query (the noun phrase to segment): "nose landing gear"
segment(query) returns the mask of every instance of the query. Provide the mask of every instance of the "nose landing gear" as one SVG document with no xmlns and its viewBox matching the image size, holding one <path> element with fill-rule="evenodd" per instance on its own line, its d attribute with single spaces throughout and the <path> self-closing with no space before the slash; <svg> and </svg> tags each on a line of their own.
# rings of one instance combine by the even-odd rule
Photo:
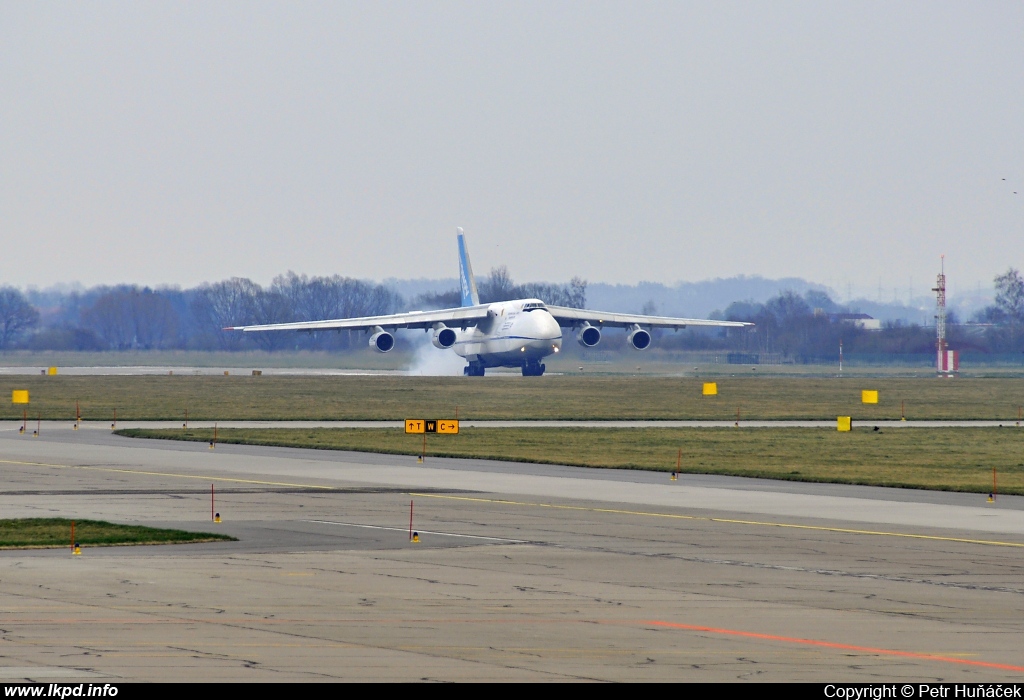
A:
<svg viewBox="0 0 1024 700">
<path fill-rule="evenodd" d="M 542 376 L 546 368 L 545 365 L 536 361 L 532 361 L 525 363 L 522 367 L 522 376 Z"/>
<path fill-rule="evenodd" d="M 464 369 L 464 376 L 479 376 L 481 377 L 485 375 L 485 368 L 482 362 L 470 362 Z"/>
</svg>

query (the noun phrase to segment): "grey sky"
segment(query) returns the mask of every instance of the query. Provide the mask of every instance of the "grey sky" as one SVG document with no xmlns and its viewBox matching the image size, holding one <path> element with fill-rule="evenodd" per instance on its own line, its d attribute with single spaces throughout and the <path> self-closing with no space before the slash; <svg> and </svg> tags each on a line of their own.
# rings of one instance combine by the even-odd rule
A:
<svg viewBox="0 0 1024 700">
<path fill-rule="evenodd" d="M 737 274 L 805 277 L 839 289 L 928 289 L 944 252 L 953 288 L 985 283 L 1011 265 L 1024 267 L 1024 2 L 735 3 L 627 2 L 32 3 L 0 1 L 0 284 L 45 286 L 56 282 L 182 284 L 242 276 L 264 283 L 285 270 L 366 278 L 455 276 L 455 226 L 465 226 L 477 273 L 505 263 L 517 280 L 563 281 L 574 275 L 609 282 L 696 280 Z"/>
</svg>

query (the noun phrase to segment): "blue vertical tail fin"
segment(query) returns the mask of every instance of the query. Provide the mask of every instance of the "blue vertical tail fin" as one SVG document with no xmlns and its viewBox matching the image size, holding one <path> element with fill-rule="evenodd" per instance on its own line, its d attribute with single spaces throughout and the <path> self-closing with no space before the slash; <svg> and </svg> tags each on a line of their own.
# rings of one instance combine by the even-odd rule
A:
<svg viewBox="0 0 1024 700">
<path fill-rule="evenodd" d="M 462 307 L 475 306 L 480 304 L 477 288 L 471 265 L 467 247 L 465 241 L 463 228 L 459 227 L 457 231 L 458 244 L 460 264 L 460 281 L 461 303 Z"/>
</svg>

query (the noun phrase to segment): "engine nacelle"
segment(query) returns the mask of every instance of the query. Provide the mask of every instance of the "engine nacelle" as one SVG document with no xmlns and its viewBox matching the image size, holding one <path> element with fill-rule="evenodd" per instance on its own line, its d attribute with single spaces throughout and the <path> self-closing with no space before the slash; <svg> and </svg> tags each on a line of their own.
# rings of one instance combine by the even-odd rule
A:
<svg viewBox="0 0 1024 700">
<path fill-rule="evenodd" d="M 585 322 L 577 334 L 577 341 L 581 346 L 589 348 L 595 347 L 601 341 L 601 332 L 599 328 L 592 326 Z"/>
<path fill-rule="evenodd" d="M 393 335 L 377 326 L 369 339 L 369 346 L 377 352 L 386 353 L 393 349 L 395 343 L 395 339 Z"/>
<path fill-rule="evenodd" d="M 435 332 L 431 342 L 437 349 L 447 349 L 452 347 L 455 343 L 457 338 L 454 330 L 443 325 L 444 324 L 440 324 L 435 328 Z"/>
<path fill-rule="evenodd" d="M 643 350 L 649 347 L 652 341 L 651 335 L 648 331 L 644 330 L 638 325 L 634 324 L 627 335 L 627 340 L 632 347 L 637 350 Z"/>
</svg>

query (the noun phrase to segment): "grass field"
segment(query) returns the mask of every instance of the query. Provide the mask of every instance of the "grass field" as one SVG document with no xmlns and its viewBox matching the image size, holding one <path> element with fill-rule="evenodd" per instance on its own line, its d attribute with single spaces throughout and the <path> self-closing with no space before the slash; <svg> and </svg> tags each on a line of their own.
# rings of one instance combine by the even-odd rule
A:
<svg viewBox="0 0 1024 700">
<path fill-rule="evenodd" d="M 75 541 L 83 546 L 104 546 L 191 543 L 225 540 L 234 542 L 235 538 L 226 535 L 113 524 L 105 521 L 75 520 Z M 71 547 L 71 520 L 60 518 L 34 518 L 30 519 L 0 519 L 0 549 L 31 548 L 48 548 Z"/>
<path fill-rule="evenodd" d="M 176 350 L 72 351 L 41 351 L 9 350 L 0 355 L 0 365 L 10 367 L 123 367 L 232 368 L 247 367 L 256 368 L 327 369 L 338 368 L 374 370 L 402 370 L 412 361 L 412 353 L 407 350 L 397 349 L 386 354 L 368 351 L 361 342 L 358 350 L 345 353 L 332 353 L 320 351 L 292 351 L 270 352 L 254 350 L 233 352 L 223 351 Z"/>
<path fill-rule="evenodd" d="M 130 350 L 93 352 L 8 350 L 0 354 L 0 367 L 41 368 L 123 367 L 178 368 L 237 369 L 248 375 L 250 369 L 329 369 L 407 372 L 425 360 L 439 362 L 459 375 L 462 361 L 448 353 L 448 363 L 442 358 L 447 354 L 430 347 L 418 348 L 427 336 L 413 332 L 399 335 L 396 349 L 385 354 L 369 351 L 362 336 L 351 350 L 343 352 L 281 349 L 277 351 Z M 554 374 L 683 376 L 695 371 L 704 376 L 729 376 L 746 375 L 829 377 L 838 373 L 838 357 L 824 364 L 766 364 L 756 366 L 727 364 L 725 350 L 682 350 L 666 348 L 656 341 L 655 346 L 641 353 L 604 344 L 598 349 L 582 349 L 569 335 L 559 354 L 544 358 L 548 372 Z M 888 376 L 921 377 L 934 376 L 931 355 L 892 356 L 891 361 L 881 365 L 875 357 L 846 353 L 843 375 L 852 376 Z M 985 355 L 972 354 L 961 366 L 961 377 L 1024 377 L 1024 355 L 1016 362 L 1007 362 L 1003 357 L 990 362 Z M 501 371 L 519 374 L 516 370 L 506 369 Z M 625 342 L 621 334 L 619 346 Z"/>
<path fill-rule="evenodd" d="M 186 409 L 191 420 L 226 420 L 230 419 L 389 420 L 422 417 L 476 419 L 561 419 L 566 420 L 639 419 L 706 419 L 735 420 L 738 410 L 741 419 L 833 419 L 838 415 L 850 415 L 859 421 L 900 418 L 903 409 L 908 419 L 981 419 L 1015 421 L 1024 402 L 1024 378 L 896 378 L 716 377 L 719 395 L 711 398 L 701 396 L 703 378 L 634 376 L 458 377 L 360 376 L 4 376 L 0 377 L 0 419 L 21 419 L 25 407 L 30 419 L 74 420 L 77 400 L 84 420 L 112 421 L 115 409 L 120 420 L 183 420 Z M 30 391 L 29 406 L 13 405 L 8 397 L 18 388 Z M 879 390 L 878 405 L 861 404 L 861 389 Z"/>
<path fill-rule="evenodd" d="M 962 428 L 946 430 L 905 428 L 876 430 L 861 428 L 847 434 L 821 428 L 745 428 L 697 429 L 693 428 L 593 429 L 582 428 L 464 429 L 456 436 L 428 436 L 427 456 L 464 457 L 596 467 L 673 471 L 681 449 L 681 472 L 778 479 L 988 493 L 992 490 L 992 469 L 996 466 L 999 493 L 1024 494 L 1024 429 L 1010 428 Z M 222 442 L 419 455 L 423 438 L 396 429 L 230 430 L 218 430 L 218 441 Z M 125 430 L 121 434 L 138 437 L 210 441 L 212 430 Z"/>
</svg>

